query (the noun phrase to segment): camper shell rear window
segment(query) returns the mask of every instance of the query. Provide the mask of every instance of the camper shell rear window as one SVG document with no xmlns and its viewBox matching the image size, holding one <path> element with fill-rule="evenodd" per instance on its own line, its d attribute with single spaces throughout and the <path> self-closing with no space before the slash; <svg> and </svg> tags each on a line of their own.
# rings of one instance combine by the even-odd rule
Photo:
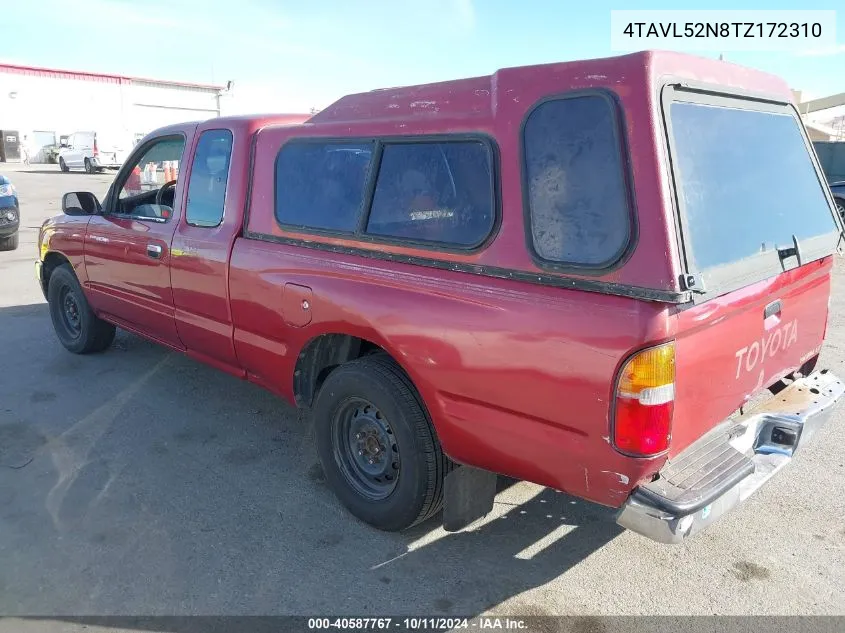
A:
<svg viewBox="0 0 845 633">
<path fill-rule="evenodd" d="M 784 104 L 670 87 L 664 90 L 663 106 L 666 119 L 683 249 L 688 272 L 696 278 L 705 295 L 723 294 L 798 266 L 799 257 L 790 254 L 797 244 L 801 265 L 833 254 L 839 238 L 839 226 L 824 190 L 824 176 L 818 172 L 812 158 L 812 148 L 793 109 Z"/>
</svg>

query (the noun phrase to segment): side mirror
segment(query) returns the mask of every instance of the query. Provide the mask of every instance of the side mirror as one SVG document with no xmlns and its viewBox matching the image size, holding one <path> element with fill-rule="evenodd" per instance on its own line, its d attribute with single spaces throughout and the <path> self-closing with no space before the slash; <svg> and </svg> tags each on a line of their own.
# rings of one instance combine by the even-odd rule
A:
<svg viewBox="0 0 845 633">
<path fill-rule="evenodd" d="M 69 147 L 68 146 L 67 142 L 61 142 L 60 145 L 60 147 L 65 148 Z"/>
<path fill-rule="evenodd" d="M 94 194 L 89 192 L 72 192 L 64 194 L 62 201 L 62 210 L 64 214 L 72 216 L 93 215 L 100 213 L 101 208 L 100 202 Z"/>
</svg>

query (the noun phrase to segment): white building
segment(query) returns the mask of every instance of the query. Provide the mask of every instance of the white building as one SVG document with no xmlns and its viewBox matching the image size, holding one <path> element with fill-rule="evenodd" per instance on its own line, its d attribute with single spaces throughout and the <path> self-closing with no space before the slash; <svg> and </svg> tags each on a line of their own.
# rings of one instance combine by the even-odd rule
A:
<svg viewBox="0 0 845 633">
<path fill-rule="evenodd" d="M 817 141 L 845 141 L 845 93 L 836 94 L 821 98 L 809 100 L 805 99 L 800 91 L 792 91 L 798 109 L 812 140 Z"/>
<path fill-rule="evenodd" d="M 15 131 L 21 139 L 26 136 L 34 162 L 42 158 L 40 148 L 57 142 L 60 136 L 79 131 L 99 131 L 122 132 L 137 139 L 161 125 L 191 120 L 203 120 L 220 115 L 220 98 L 226 89 L 220 86 L 167 81 L 112 75 L 41 68 L 0 63 L 0 132 Z"/>
</svg>

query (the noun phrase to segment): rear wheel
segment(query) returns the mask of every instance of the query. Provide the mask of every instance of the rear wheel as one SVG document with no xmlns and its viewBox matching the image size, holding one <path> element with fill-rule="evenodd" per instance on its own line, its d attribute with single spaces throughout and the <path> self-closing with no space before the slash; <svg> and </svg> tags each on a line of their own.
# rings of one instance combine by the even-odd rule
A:
<svg viewBox="0 0 845 633">
<path fill-rule="evenodd" d="M 411 382 L 399 366 L 385 354 L 377 354 L 352 361 L 338 367 L 325 380 L 315 401 L 314 416 L 318 453 L 329 485 L 342 503 L 358 518 L 381 530 L 396 531 L 408 528 L 429 518 L 441 509 L 443 500 L 443 480 L 451 462 L 443 453 L 433 427 Z"/>
<path fill-rule="evenodd" d="M 84 168 L 85 172 L 89 174 L 93 174 L 97 171 L 93 164 L 90 160 L 86 158 L 84 161 Z"/>
<path fill-rule="evenodd" d="M 72 269 L 68 263 L 56 268 L 50 276 L 47 296 L 51 318 L 57 336 L 64 347 L 73 353 L 82 354 L 102 351 L 110 346 L 115 336 L 115 327 L 97 317 L 92 310 Z"/>
<path fill-rule="evenodd" d="M 0 238 L 0 251 L 9 251 L 17 249 L 19 242 L 19 233 L 15 233 L 12 235 L 4 238 Z"/>
<path fill-rule="evenodd" d="M 60 157 L 58 161 L 59 163 L 60 168 L 62 172 L 69 172 L 69 168 L 64 159 Z"/>
</svg>

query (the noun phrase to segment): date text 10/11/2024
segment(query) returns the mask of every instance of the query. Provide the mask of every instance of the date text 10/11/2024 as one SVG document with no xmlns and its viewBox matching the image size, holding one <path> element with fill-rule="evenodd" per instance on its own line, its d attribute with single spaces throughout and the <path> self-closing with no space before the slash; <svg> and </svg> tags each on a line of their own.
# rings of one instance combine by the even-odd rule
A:
<svg viewBox="0 0 845 633">
<path fill-rule="evenodd" d="M 333 629 L 356 630 L 431 630 L 440 631 L 460 629 L 499 630 L 527 630 L 527 624 L 524 620 L 515 618 L 488 616 L 490 617 L 464 618 L 425 617 L 381 618 L 308 618 L 308 630 L 326 630 Z"/>
</svg>

